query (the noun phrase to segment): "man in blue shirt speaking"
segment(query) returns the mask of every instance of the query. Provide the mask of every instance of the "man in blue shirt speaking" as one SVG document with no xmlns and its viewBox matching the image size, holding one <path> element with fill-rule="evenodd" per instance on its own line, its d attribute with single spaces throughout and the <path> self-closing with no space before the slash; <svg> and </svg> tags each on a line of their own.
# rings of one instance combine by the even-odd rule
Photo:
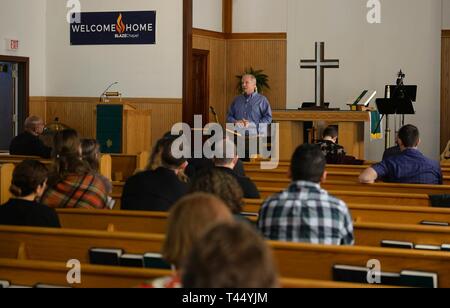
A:
<svg viewBox="0 0 450 308">
<path fill-rule="evenodd" d="M 236 97 L 231 105 L 227 119 L 227 123 L 235 124 L 239 128 L 238 132 L 240 133 L 244 132 L 243 135 L 250 136 L 266 135 L 267 133 L 266 128 L 268 127 L 264 125 L 260 127 L 260 124 L 268 124 L 272 123 L 272 111 L 268 99 L 264 96 L 258 93 L 257 92 L 257 87 L 256 78 L 252 75 L 244 75 L 242 79 L 242 87 L 244 91 L 243 95 Z"/>
</svg>

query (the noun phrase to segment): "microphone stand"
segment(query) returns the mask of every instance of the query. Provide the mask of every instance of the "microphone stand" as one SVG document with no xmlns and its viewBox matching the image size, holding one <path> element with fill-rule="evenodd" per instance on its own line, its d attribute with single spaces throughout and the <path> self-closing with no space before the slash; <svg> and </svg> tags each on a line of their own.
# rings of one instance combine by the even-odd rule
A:
<svg viewBox="0 0 450 308">
<path fill-rule="evenodd" d="M 99 99 L 99 102 L 101 102 L 103 97 L 111 87 L 119 83 L 117 82 L 113 82 L 115 83 L 110 84 L 106 89 L 101 95 Z"/>
</svg>

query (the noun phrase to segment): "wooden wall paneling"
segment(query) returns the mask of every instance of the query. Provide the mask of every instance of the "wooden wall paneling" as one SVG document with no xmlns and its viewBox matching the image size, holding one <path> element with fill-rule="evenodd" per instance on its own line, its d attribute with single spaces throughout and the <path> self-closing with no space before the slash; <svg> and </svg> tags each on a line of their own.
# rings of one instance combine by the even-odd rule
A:
<svg viewBox="0 0 450 308">
<path fill-rule="evenodd" d="M 96 107 L 98 103 L 98 98 L 54 97 L 49 97 L 47 100 L 47 121 L 49 122 L 54 120 L 57 116 L 61 122 L 77 130 L 82 138 L 96 138 Z M 122 103 L 128 103 L 139 110 L 147 110 L 151 111 L 151 146 L 165 133 L 171 130 L 174 124 L 182 121 L 182 106 L 181 99 L 163 99 L 141 98 L 124 98 Z M 149 147 L 148 151 L 152 151 Z"/>
<path fill-rule="evenodd" d="M 44 121 L 44 123 L 47 123 L 46 114 L 47 113 L 46 108 L 46 97 L 30 97 L 29 110 L 29 114 L 27 115 L 33 115 L 41 117 Z"/>
<path fill-rule="evenodd" d="M 152 116 L 151 137 L 152 135 L 152 146 L 167 132 L 171 131 L 172 127 L 174 124 L 182 122 L 182 106 L 181 99 L 161 99 L 156 101 L 152 100 L 146 103 L 138 103 L 134 102 L 133 105 L 139 110 L 151 110 Z M 147 150 L 151 152 L 151 149 Z"/>
<path fill-rule="evenodd" d="M 214 107 L 218 115 L 219 120 L 222 125 L 225 124 L 225 120 L 227 107 L 226 94 L 226 41 L 215 33 L 195 30 L 194 32 L 193 47 L 194 49 L 209 50 L 209 83 L 210 87 L 209 92 L 209 100 L 210 106 Z M 210 118 L 213 122 L 214 117 L 210 114 Z"/>
<path fill-rule="evenodd" d="M 286 89 L 287 67 L 287 40 L 283 38 L 277 39 L 264 39 L 264 35 L 253 39 L 251 35 L 245 36 L 246 35 L 236 36 L 233 34 L 231 39 L 227 41 L 227 100 L 229 104 L 237 94 L 236 89 L 237 82 L 236 75 L 241 75 L 245 69 L 252 67 L 255 69 L 263 69 L 265 73 L 269 76 L 269 84 L 271 89 L 263 93 L 269 100 L 273 109 L 286 109 Z"/>
<path fill-rule="evenodd" d="M 442 59 L 441 64 L 441 152 L 444 150 L 447 144 L 450 139 L 450 30 L 444 30 L 442 33 L 442 51 L 441 55 Z"/>
<path fill-rule="evenodd" d="M 96 138 L 96 104 L 95 99 L 91 98 L 54 98 L 49 97 L 47 100 L 47 121 L 51 122 L 58 118 L 60 122 L 78 131 L 81 138 Z"/>
</svg>

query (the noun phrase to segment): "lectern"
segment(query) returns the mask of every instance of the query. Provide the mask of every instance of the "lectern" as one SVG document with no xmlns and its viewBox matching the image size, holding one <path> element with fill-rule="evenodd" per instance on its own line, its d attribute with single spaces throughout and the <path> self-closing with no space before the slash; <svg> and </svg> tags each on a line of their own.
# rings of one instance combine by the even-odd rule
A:
<svg viewBox="0 0 450 308">
<path fill-rule="evenodd" d="M 97 139 L 100 144 L 102 153 L 121 154 L 136 155 L 144 151 L 149 151 L 151 147 L 151 111 L 138 110 L 130 104 L 99 104 L 97 107 Z"/>
</svg>

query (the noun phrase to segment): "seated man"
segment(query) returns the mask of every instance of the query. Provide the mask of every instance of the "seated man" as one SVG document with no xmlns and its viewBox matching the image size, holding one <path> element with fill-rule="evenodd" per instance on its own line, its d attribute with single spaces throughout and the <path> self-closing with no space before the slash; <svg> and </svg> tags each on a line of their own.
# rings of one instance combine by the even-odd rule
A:
<svg viewBox="0 0 450 308">
<path fill-rule="evenodd" d="M 325 157 L 318 146 L 306 144 L 298 147 L 292 158 L 290 171 L 293 182 L 286 190 L 267 199 L 261 208 L 257 225 L 259 229 L 267 239 L 284 241 L 332 245 L 353 245 L 354 241 L 352 218 L 347 207 L 344 202 L 330 195 L 320 187 L 320 182 L 326 179 L 325 167 L 326 163 Z"/>
<path fill-rule="evenodd" d="M 365 170 L 360 176 L 360 183 L 374 183 L 377 179 L 392 183 L 417 184 L 443 184 L 442 174 L 439 162 L 427 158 L 417 149 L 420 141 L 418 128 L 412 125 L 406 125 L 399 130 L 397 140 L 401 153 L 395 156 L 391 156 L 379 163 Z"/>
<path fill-rule="evenodd" d="M 235 178 L 241 187 L 244 194 L 244 198 L 251 199 L 260 199 L 260 194 L 256 186 L 250 178 L 243 176 L 237 175 L 239 174 L 234 171 L 239 159 L 236 152 L 236 148 L 233 142 L 225 138 L 224 142 L 218 142 L 216 145 L 216 152 L 225 154 L 222 157 L 215 157 L 214 160 L 215 167 L 221 170 Z M 227 152 L 232 153 L 232 157 L 226 157 Z"/>
<path fill-rule="evenodd" d="M 323 139 L 317 142 L 320 147 L 324 155 L 325 155 L 327 164 L 343 164 L 346 156 L 346 153 L 344 149 L 341 145 L 337 144 L 338 132 L 336 128 L 331 125 L 324 130 L 323 135 Z"/>
<path fill-rule="evenodd" d="M 44 158 L 50 158 L 52 149 L 44 145 L 44 143 L 38 138 L 43 132 L 44 127 L 44 123 L 42 119 L 36 116 L 29 116 L 25 121 L 24 127 L 25 131 L 17 136 L 13 139 L 10 145 L 10 155 L 38 156 Z"/>
<path fill-rule="evenodd" d="M 256 138 L 256 142 L 259 136 L 268 136 L 268 125 L 272 123 L 272 110 L 268 99 L 264 96 L 258 93 L 257 86 L 257 81 L 255 76 L 246 74 L 242 78 L 242 88 L 244 93 L 236 97 L 232 103 L 227 118 L 227 123 L 235 125 L 235 130 L 238 136 L 236 141 L 241 140 L 245 145 L 245 155 L 241 154 L 243 160 L 249 160 L 251 156 L 258 153 L 258 149 L 250 149 L 251 139 Z"/>
</svg>

